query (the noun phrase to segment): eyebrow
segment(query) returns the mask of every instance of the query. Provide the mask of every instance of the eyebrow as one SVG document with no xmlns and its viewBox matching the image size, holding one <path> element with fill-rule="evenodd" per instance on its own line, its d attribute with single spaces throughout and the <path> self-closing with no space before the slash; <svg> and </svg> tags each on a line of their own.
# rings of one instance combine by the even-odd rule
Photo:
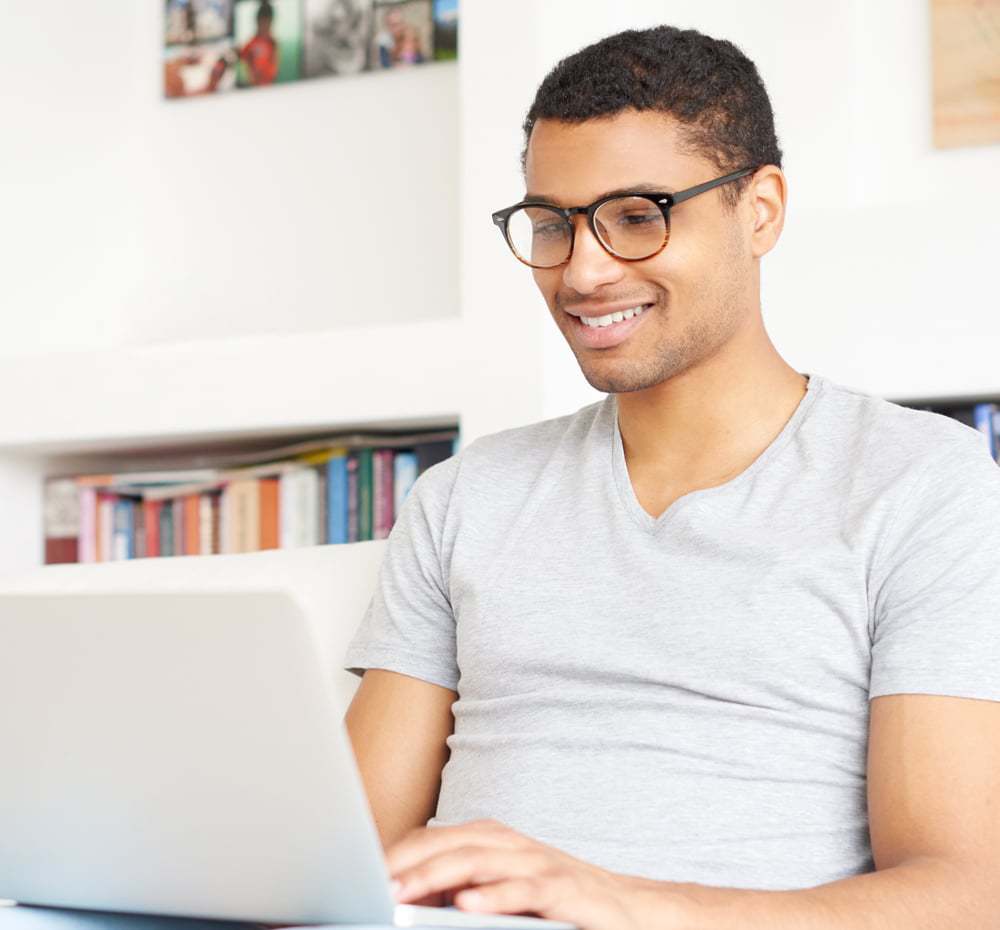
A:
<svg viewBox="0 0 1000 930">
<path fill-rule="evenodd" d="M 641 182 L 635 184 L 606 191 L 593 199 L 598 200 L 604 197 L 617 196 L 629 193 L 675 193 L 676 189 L 671 185 L 666 185 L 662 183 Z M 558 205 L 558 199 L 549 195 L 527 192 L 522 199 L 526 201 L 538 201 Z"/>
</svg>

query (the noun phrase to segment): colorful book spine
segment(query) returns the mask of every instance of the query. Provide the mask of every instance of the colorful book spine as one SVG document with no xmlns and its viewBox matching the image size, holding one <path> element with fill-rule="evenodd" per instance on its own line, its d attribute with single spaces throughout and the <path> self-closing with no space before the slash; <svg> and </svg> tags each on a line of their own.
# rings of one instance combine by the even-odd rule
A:
<svg viewBox="0 0 1000 930">
<path fill-rule="evenodd" d="M 279 548 L 280 544 L 280 504 L 279 489 L 280 479 L 276 477 L 259 478 L 259 521 L 260 531 L 259 546 L 260 550 Z"/>
<path fill-rule="evenodd" d="M 348 484 L 347 453 L 332 457 L 327 464 L 327 531 L 326 535 L 328 543 L 346 543 L 348 539 Z"/>
<path fill-rule="evenodd" d="M 394 449 L 379 449 L 374 451 L 374 484 L 375 492 L 374 539 L 388 539 L 394 520 Z"/>
<path fill-rule="evenodd" d="M 369 448 L 358 449 L 358 541 L 370 541 L 373 537 L 373 450 Z"/>
<path fill-rule="evenodd" d="M 348 456 L 347 464 L 348 478 L 348 542 L 359 542 L 359 455 L 357 451 L 352 451 Z"/>
<path fill-rule="evenodd" d="M 144 528 L 146 540 L 146 557 L 157 557 L 161 555 L 160 542 L 160 517 L 163 506 L 163 500 L 144 500 L 142 504 L 145 515 Z"/>
<path fill-rule="evenodd" d="M 78 540 L 78 557 L 80 562 L 91 563 L 98 561 L 97 546 L 97 488 L 90 486 L 79 486 L 80 528 Z"/>
<path fill-rule="evenodd" d="M 120 497 L 113 503 L 113 522 L 111 552 L 111 560 L 126 560 L 132 558 L 134 554 L 134 541 L 133 502 L 126 498 Z"/>
</svg>

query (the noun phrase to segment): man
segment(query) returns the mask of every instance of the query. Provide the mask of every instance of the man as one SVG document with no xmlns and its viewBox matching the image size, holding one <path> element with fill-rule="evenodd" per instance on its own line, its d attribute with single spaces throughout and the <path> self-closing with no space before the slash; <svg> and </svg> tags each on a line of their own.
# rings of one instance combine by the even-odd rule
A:
<svg viewBox="0 0 1000 930">
<path fill-rule="evenodd" d="M 397 518 L 371 605 L 346 660 L 363 678 L 346 720 L 401 901 L 449 901 L 469 910 L 533 913 L 596 930 L 711 928 L 961 930 L 995 927 L 1000 916 L 1000 474 L 974 430 L 936 414 L 906 409 L 790 367 L 769 340 L 760 315 L 759 263 L 781 236 L 787 193 L 770 104 L 755 67 L 734 45 L 693 32 L 663 27 L 609 37 L 562 61 L 542 83 L 525 123 L 525 201 L 493 216 L 518 259 L 526 263 L 588 382 L 609 396 L 572 414 L 481 438 L 420 477 Z M 831 255 L 829 283 L 850 299 L 850 275 Z"/>
</svg>

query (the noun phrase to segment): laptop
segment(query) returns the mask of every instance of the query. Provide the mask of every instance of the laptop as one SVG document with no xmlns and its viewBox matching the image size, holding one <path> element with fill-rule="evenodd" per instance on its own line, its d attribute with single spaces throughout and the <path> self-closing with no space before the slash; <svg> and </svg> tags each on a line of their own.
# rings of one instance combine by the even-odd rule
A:
<svg viewBox="0 0 1000 930">
<path fill-rule="evenodd" d="M 526 916 L 472 914 L 455 909 L 395 904 L 378 837 L 315 630 L 287 590 L 226 590 L 187 592 L 155 589 L 141 592 L 0 593 L 0 898 L 53 907 L 297 925 L 340 924 L 571 929 L 573 925 Z"/>
</svg>

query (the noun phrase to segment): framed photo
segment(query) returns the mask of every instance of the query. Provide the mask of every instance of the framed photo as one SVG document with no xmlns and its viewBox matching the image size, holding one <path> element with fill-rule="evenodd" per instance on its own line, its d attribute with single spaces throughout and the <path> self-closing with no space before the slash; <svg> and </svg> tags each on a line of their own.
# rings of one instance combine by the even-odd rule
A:
<svg viewBox="0 0 1000 930">
<path fill-rule="evenodd" d="M 302 12 L 300 0 L 236 0 L 234 15 L 235 48 L 238 57 L 237 82 L 238 87 L 253 87 L 298 80 L 301 76 L 302 42 Z"/>
<path fill-rule="evenodd" d="M 434 59 L 439 60 L 455 60 L 458 55 L 458 0 L 434 0 L 433 8 L 434 28 Z"/>
<path fill-rule="evenodd" d="M 426 62 L 433 59 L 433 0 L 401 0 L 401 2 L 377 3 L 374 8 L 374 32 L 371 48 L 371 66 L 373 70 L 393 68 Z"/>
<path fill-rule="evenodd" d="M 373 0 L 304 0 L 304 30 L 303 77 L 354 74 L 367 69 L 373 14 Z"/>
</svg>

